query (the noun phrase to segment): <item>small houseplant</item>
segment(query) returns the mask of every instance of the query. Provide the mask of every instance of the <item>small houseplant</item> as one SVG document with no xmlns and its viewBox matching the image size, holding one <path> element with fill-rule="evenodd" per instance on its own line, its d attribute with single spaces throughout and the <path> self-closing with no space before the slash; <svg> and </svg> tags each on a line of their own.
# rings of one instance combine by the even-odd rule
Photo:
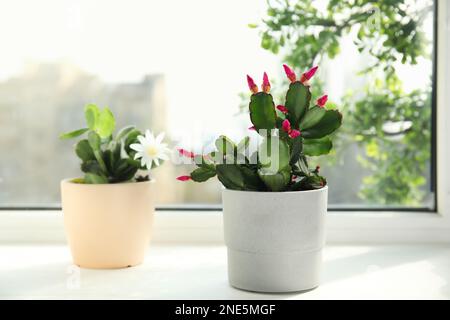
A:
<svg viewBox="0 0 450 320">
<path fill-rule="evenodd" d="M 168 159 L 166 144 L 162 142 L 164 133 L 155 138 L 149 130 L 144 134 L 133 126 L 124 127 L 114 137 L 115 120 L 111 111 L 106 106 L 102 111 L 95 104 L 89 104 L 84 109 L 87 127 L 60 135 L 61 140 L 85 136 L 75 144 L 75 153 L 81 161 L 81 170 L 84 174 L 82 178 L 66 179 L 61 182 L 61 191 L 65 230 L 75 265 L 89 268 L 118 268 L 136 265 L 142 262 L 150 239 L 154 208 L 151 189 L 152 185 L 148 174 L 149 170 L 159 165 L 161 161 Z"/>
<path fill-rule="evenodd" d="M 225 187 L 222 194 L 223 204 L 224 234 L 228 252 L 228 270 L 230 285 L 251 291 L 274 292 L 303 291 L 318 286 L 321 263 L 321 253 L 325 241 L 324 220 L 327 209 L 327 180 L 319 174 L 319 167 L 309 168 L 307 156 L 317 156 L 329 153 L 332 147 L 330 136 L 342 124 L 342 116 L 338 111 L 326 108 L 327 95 L 320 97 L 312 105 L 309 81 L 317 71 L 317 67 L 310 69 L 298 78 L 292 69 L 284 64 L 284 69 L 290 82 L 284 105 L 276 105 L 270 91 L 270 84 L 266 73 L 264 73 L 261 92 L 251 77 L 247 76 L 248 85 L 252 93 L 249 105 L 250 119 L 253 125 L 250 129 L 258 130 L 261 141 L 256 151 L 249 151 L 249 136 L 237 144 L 222 135 L 216 141 L 216 150 L 206 155 L 196 155 L 183 149 L 179 150 L 182 155 L 193 158 L 198 167 L 187 176 L 179 176 L 177 180 L 202 182 L 216 176 Z"/>
</svg>

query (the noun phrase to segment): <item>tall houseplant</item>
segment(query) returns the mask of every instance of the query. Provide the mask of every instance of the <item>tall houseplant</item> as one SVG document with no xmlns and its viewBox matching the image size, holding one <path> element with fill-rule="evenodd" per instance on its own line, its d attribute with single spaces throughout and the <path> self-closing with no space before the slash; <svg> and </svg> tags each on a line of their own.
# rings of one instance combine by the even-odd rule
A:
<svg viewBox="0 0 450 320">
<path fill-rule="evenodd" d="M 160 165 L 160 161 L 168 159 L 168 149 L 163 140 L 163 133 L 156 137 L 148 130 L 144 134 L 133 126 L 124 127 L 114 137 L 115 119 L 108 107 L 101 110 L 95 105 L 89 104 L 84 109 L 87 127 L 61 135 L 62 140 L 86 136 L 75 144 L 75 152 L 81 161 L 81 170 L 84 174 L 82 178 L 66 179 L 61 182 L 62 205 L 66 233 L 73 257 L 74 263 L 82 267 L 95 268 L 117 268 L 131 266 L 141 263 L 150 239 L 154 207 L 152 197 L 152 184 L 148 174 L 149 170 Z"/>
<path fill-rule="evenodd" d="M 319 280 L 322 248 L 324 244 L 324 220 L 327 207 L 327 180 L 319 174 L 319 167 L 309 169 L 307 156 L 316 156 L 329 153 L 332 147 L 330 135 L 341 126 L 342 116 L 339 111 L 326 108 L 327 96 L 323 96 L 311 103 L 312 98 L 309 81 L 317 71 L 317 66 L 298 76 L 285 64 L 284 69 L 290 82 L 283 105 L 276 105 L 270 91 L 270 84 L 266 73 L 260 90 L 251 77 L 247 76 L 248 85 L 252 93 L 249 105 L 249 112 L 253 130 L 258 131 L 261 140 L 256 151 L 251 150 L 249 136 L 237 144 L 223 135 L 216 140 L 217 150 L 205 155 L 196 155 L 183 149 L 179 150 L 181 154 L 193 158 L 198 167 L 188 175 L 178 177 L 177 180 L 203 182 L 216 176 L 224 186 L 223 195 L 224 231 L 228 254 L 228 268 L 230 284 L 236 287 L 253 291 L 274 292 L 300 291 L 317 287 Z"/>
</svg>

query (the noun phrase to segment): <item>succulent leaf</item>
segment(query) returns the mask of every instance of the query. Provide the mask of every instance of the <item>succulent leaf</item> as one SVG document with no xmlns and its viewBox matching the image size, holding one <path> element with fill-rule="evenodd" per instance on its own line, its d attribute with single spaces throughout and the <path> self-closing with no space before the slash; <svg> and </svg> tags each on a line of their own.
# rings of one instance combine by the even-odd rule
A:
<svg viewBox="0 0 450 320">
<path fill-rule="evenodd" d="M 87 161 L 86 161 L 81 164 L 81 168 L 82 172 L 87 173 L 92 173 L 98 175 L 104 175 L 104 173 L 96 160 L 89 160 Z"/>
<path fill-rule="evenodd" d="M 248 148 L 250 141 L 250 137 L 246 136 L 239 142 L 237 146 L 237 150 L 238 152 L 242 152 L 246 150 Z"/>
<path fill-rule="evenodd" d="M 115 128 L 115 120 L 113 115 L 111 111 L 108 107 L 105 107 L 100 113 L 98 117 L 98 120 L 95 127 L 97 132 L 100 136 L 102 138 L 106 138 L 111 136 Z"/>
<path fill-rule="evenodd" d="M 128 181 L 130 180 L 136 175 L 138 168 L 135 167 L 130 165 L 128 165 L 118 172 L 117 168 L 116 171 L 114 175 L 112 183 L 113 182 Z"/>
<path fill-rule="evenodd" d="M 88 138 L 89 144 L 94 152 L 100 150 L 101 140 L 100 136 L 94 131 L 90 131 L 88 135 Z"/>
<path fill-rule="evenodd" d="M 258 151 L 259 155 L 259 160 L 263 167 L 264 173 L 269 174 L 273 174 L 281 170 L 286 167 L 289 163 L 290 159 L 289 147 L 287 143 L 283 140 L 276 136 L 271 136 L 264 139 L 260 146 Z"/>
<path fill-rule="evenodd" d="M 86 132 L 89 131 L 89 128 L 84 128 L 76 130 L 67 133 L 61 134 L 59 138 L 63 140 L 67 139 L 71 139 L 80 136 Z"/>
<path fill-rule="evenodd" d="M 78 142 L 75 147 L 75 151 L 78 157 L 83 161 L 95 160 L 95 156 L 91 147 L 88 141 L 89 140 L 83 139 Z"/>
<path fill-rule="evenodd" d="M 98 107 L 94 104 L 89 104 L 84 107 L 85 118 L 86 122 L 89 129 L 94 130 L 95 130 L 96 126 L 100 113 L 100 111 Z"/>
<path fill-rule="evenodd" d="M 138 141 L 137 137 L 141 135 L 142 135 L 141 131 L 137 129 L 133 129 L 133 130 L 129 132 L 125 140 L 124 146 L 127 153 L 127 154 L 131 155 L 135 153 L 135 151 L 130 148 L 130 145 L 138 142 Z"/>
<path fill-rule="evenodd" d="M 105 176 L 99 175 L 92 173 L 86 173 L 84 178 L 84 182 L 88 184 L 106 184 L 109 182 L 107 178 Z"/>
<path fill-rule="evenodd" d="M 127 137 L 127 135 L 135 129 L 135 126 L 127 126 L 123 128 L 117 133 L 117 134 L 115 138 L 116 141 L 119 141 Z"/>
</svg>

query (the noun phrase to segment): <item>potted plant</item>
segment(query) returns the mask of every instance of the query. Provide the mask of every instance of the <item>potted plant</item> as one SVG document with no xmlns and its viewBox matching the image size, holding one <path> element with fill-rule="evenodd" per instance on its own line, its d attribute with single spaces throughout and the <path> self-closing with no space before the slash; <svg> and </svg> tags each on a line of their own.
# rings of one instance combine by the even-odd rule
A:
<svg viewBox="0 0 450 320">
<path fill-rule="evenodd" d="M 260 143 L 256 151 L 251 151 L 249 136 L 237 144 L 222 135 L 215 142 L 217 150 L 205 155 L 197 155 L 180 148 L 180 154 L 193 158 L 198 167 L 187 176 L 179 176 L 177 180 L 203 182 L 216 175 L 225 188 L 222 195 L 223 205 L 224 236 L 228 254 L 228 274 L 230 284 L 235 287 L 252 291 L 269 292 L 283 292 L 308 290 L 318 286 L 321 266 L 321 255 L 325 240 L 324 220 L 327 209 L 327 180 L 319 174 L 319 167 L 309 168 L 307 156 L 317 156 L 329 153 L 333 145 L 329 136 L 342 124 L 342 115 L 336 110 L 326 108 L 327 96 L 321 96 L 311 107 L 311 94 L 309 81 L 317 70 L 317 66 L 304 73 L 298 79 L 292 69 L 284 64 L 284 69 L 290 82 L 284 105 L 275 106 L 274 100 L 270 92 L 270 84 L 265 72 L 261 92 L 251 77 L 247 76 L 248 84 L 252 93 L 249 105 L 250 119 L 253 125 L 250 129 L 258 130 Z"/>
<path fill-rule="evenodd" d="M 166 144 L 162 142 L 164 134 L 162 133 L 156 137 L 148 130 L 144 134 L 133 126 L 122 128 L 114 137 L 115 121 L 113 114 L 107 107 L 101 110 L 95 105 L 89 104 L 84 109 L 87 127 L 61 135 L 62 140 L 86 135 L 75 144 L 75 152 L 81 161 L 81 170 L 84 174 L 83 178 L 66 179 L 61 182 L 61 191 L 65 230 L 75 265 L 90 268 L 119 268 L 137 265 L 142 262 L 150 240 L 154 206 L 152 196 L 152 183 L 148 174 L 149 170 L 160 165 L 160 161 L 168 159 L 168 149 Z"/>
</svg>

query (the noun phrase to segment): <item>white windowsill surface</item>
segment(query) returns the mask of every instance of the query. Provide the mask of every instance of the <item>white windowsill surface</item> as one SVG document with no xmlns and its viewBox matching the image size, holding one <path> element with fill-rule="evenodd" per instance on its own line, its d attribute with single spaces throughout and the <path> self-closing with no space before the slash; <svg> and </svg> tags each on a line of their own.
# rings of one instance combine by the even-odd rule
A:
<svg viewBox="0 0 450 320">
<path fill-rule="evenodd" d="M 152 236 L 153 240 L 144 263 L 139 266 L 118 270 L 99 270 L 77 269 L 72 265 L 70 252 L 65 242 L 62 213 L 58 211 L 2 211 L 0 215 L 0 299 L 450 299 L 450 245 L 448 241 L 448 229 L 434 222 L 442 219 L 432 214 L 410 214 L 397 216 L 387 213 L 377 216 L 329 214 L 327 230 L 329 239 L 324 254 L 324 267 L 322 285 L 315 290 L 303 293 L 281 294 L 260 294 L 243 291 L 230 287 L 227 280 L 226 249 L 223 242 L 221 212 L 156 212 Z"/>
<path fill-rule="evenodd" d="M 362 245 L 358 246 L 328 245 L 325 250 L 324 259 L 324 269 L 321 286 L 314 290 L 303 293 L 281 294 L 260 294 L 238 290 L 230 287 L 227 281 L 226 250 L 223 245 L 165 245 L 157 244 L 150 246 L 145 262 L 140 266 L 116 270 L 99 270 L 77 269 L 72 265 L 68 246 L 61 244 L 33 245 L 20 244 L 16 245 L 0 245 L 0 299 L 450 299 L 450 247 L 446 245 Z"/>
</svg>

